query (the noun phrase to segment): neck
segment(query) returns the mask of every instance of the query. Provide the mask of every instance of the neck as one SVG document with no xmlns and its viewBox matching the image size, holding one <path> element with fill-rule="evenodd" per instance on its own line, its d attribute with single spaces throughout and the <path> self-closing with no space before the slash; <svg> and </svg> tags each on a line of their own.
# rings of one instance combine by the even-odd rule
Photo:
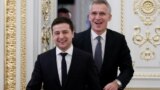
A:
<svg viewBox="0 0 160 90">
<path fill-rule="evenodd" d="M 98 35 L 102 35 L 105 31 L 106 30 L 103 30 L 99 31 L 93 31 Z"/>
</svg>

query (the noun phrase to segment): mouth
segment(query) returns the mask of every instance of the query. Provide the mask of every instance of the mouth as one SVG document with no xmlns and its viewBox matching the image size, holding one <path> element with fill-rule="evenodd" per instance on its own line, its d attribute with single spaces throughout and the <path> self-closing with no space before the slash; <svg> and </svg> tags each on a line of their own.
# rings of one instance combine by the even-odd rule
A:
<svg viewBox="0 0 160 90">
<path fill-rule="evenodd" d="M 61 44 L 65 44 L 66 42 L 66 40 L 59 40 L 60 45 Z"/>
<path fill-rule="evenodd" d="M 96 22 L 93 22 L 97 25 L 101 25 L 103 23 L 99 21 Z"/>
</svg>

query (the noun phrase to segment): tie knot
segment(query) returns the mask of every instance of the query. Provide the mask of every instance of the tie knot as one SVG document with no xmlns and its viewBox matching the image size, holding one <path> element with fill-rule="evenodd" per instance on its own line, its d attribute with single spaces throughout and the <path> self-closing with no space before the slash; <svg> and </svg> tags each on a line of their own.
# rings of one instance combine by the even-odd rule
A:
<svg viewBox="0 0 160 90">
<path fill-rule="evenodd" d="M 99 43 L 101 39 L 101 36 L 97 36 L 96 38 L 98 41 Z"/>
<path fill-rule="evenodd" d="M 68 54 L 66 53 L 60 53 L 61 56 L 64 57 Z"/>
</svg>

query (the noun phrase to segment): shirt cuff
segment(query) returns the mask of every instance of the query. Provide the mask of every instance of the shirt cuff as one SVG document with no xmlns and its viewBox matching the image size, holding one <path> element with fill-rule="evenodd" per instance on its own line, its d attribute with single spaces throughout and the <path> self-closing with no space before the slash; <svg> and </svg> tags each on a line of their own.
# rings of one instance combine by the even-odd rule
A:
<svg viewBox="0 0 160 90">
<path fill-rule="evenodd" d="M 121 84 L 120 80 L 116 79 L 115 81 L 116 81 L 120 89 L 122 86 L 122 82 Z"/>
</svg>

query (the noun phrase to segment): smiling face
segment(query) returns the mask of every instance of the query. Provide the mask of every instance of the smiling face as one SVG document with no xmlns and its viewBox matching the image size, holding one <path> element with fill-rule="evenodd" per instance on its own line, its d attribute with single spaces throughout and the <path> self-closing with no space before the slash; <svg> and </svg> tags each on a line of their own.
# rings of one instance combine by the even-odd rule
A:
<svg viewBox="0 0 160 90">
<path fill-rule="evenodd" d="M 89 20 L 91 23 L 92 28 L 96 34 L 97 33 L 99 35 L 100 35 L 105 31 L 107 27 L 108 21 L 110 21 L 111 17 L 111 13 L 110 15 L 109 10 L 105 4 L 93 4 L 90 9 L 89 16 Z"/>
<path fill-rule="evenodd" d="M 69 25 L 70 24 L 64 23 L 59 23 L 61 24 L 57 24 L 52 27 L 53 33 L 53 40 L 57 47 L 63 51 L 65 51 L 70 47 L 72 43 L 72 39 L 74 36 L 74 34 L 71 29 Z"/>
</svg>

